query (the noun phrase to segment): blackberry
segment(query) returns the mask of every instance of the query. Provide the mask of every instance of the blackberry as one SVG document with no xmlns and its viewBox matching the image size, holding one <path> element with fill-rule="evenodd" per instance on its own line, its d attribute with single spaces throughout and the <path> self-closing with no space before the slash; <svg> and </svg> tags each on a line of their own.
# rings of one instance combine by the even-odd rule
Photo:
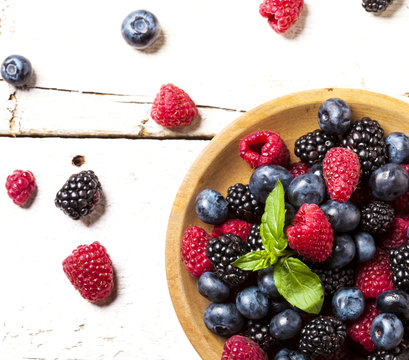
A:
<svg viewBox="0 0 409 360">
<path fill-rule="evenodd" d="M 355 152 L 358 156 L 360 162 L 362 174 L 365 178 L 368 176 L 375 170 L 386 163 L 387 153 L 387 149 L 384 140 L 384 131 L 381 127 L 378 122 L 367 117 L 365 117 L 354 123 L 341 141 L 341 146 L 349 149 Z"/>
<path fill-rule="evenodd" d="M 368 204 L 364 205 L 361 209 L 361 229 L 371 234 L 380 234 L 385 232 L 392 224 L 395 217 L 394 210 L 388 203 L 380 201 L 373 201 Z"/>
<path fill-rule="evenodd" d="M 310 267 L 312 271 L 316 273 L 320 279 L 323 287 L 325 296 L 332 296 L 336 291 L 338 289 L 342 287 L 349 287 L 354 286 L 355 282 L 355 274 L 353 266 L 347 266 L 342 268 L 330 269 L 326 267 L 326 264 L 318 263 L 313 263 Z"/>
<path fill-rule="evenodd" d="M 228 188 L 226 200 L 227 200 L 228 204 L 229 211 L 233 217 L 244 220 L 248 222 L 253 223 L 260 222 L 262 216 L 264 211 L 264 204 L 260 203 L 249 190 L 249 186 L 239 183 Z"/>
<path fill-rule="evenodd" d="M 62 188 L 57 193 L 54 201 L 56 206 L 73 219 L 77 220 L 91 213 L 99 202 L 102 196 L 102 189 L 98 178 L 93 171 L 89 170 L 80 172 L 80 173 L 71 175 Z"/>
<path fill-rule="evenodd" d="M 299 345 L 299 351 L 312 357 L 323 356 L 329 355 L 336 352 L 343 344 L 346 338 L 346 327 L 341 321 L 333 317 L 329 317 L 319 316 L 308 323 L 301 331 Z"/>
<path fill-rule="evenodd" d="M 376 13 L 385 11 L 386 10 L 388 6 L 392 4 L 393 0 L 362 0 L 362 5 L 367 12 L 372 12 Z"/>
<path fill-rule="evenodd" d="M 260 224 L 253 224 L 250 230 L 249 234 L 247 238 L 247 244 L 249 251 L 259 251 L 264 250 L 264 248 L 260 235 Z"/>
<path fill-rule="evenodd" d="M 243 255 L 248 252 L 246 243 L 244 243 L 240 237 L 230 233 L 224 235 L 210 239 L 207 248 L 206 254 L 212 265 L 217 276 L 231 288 L 235 287 L 243 283 L 247 278 L 250 272 L 239 269 L 230 264 Z"/>
<path fill-rule="evenodd" d="M 392 281 L 396 287 L 405 291 L 409 291 L 409 243 L 396 249 L 392 249 L 389 253 L 390 257 L 390 268 L 392 272 Z"/>
<path fill-rule="evenodd" d="M 379 349 L 375 350 L 375 352 L 370 355 L 368 355 L 367 360 L 408 360 L 409 358 L 409 342 L 407 341 L 402 341 L 397 347 L 391 350 L 385 350 Z"/>
<path fill-rule="evenodd" d="M 316 131 L 310 132 L 305 135 L 301 136 L 295 143 L 294 153 L 298 157 L 310 167 L 315 163 L 323 160 L 328 150 L 339 145 L 339 138 L 335 135 L 331 135 L 327 134 L 318 128 Z"/>
<path fill-rule="evenodd" d="M 275 344 L 275 338 L 271 336 L 269 329 L 269 324 L 270 320 L 269 318 L 265 318 L 260 320 L 248 320 L 244 330 L 243 335 L 249 338 L 258 344 L 262 348 L 266 351 L 270 350 Z"/>
</svg>

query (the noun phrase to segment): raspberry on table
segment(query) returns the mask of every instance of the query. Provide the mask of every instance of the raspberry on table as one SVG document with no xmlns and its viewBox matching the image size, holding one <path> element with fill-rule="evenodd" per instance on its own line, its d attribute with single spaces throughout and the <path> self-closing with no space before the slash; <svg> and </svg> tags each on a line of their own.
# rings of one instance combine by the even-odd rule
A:
<svg viewBox="0 0 409 360">
<path fill-rule="evenodd" d="M 238 236 L 245 242 L 249 234 L 252 224 L 248 223 L 245 221 L 238 219 L 229 219 L 221 224 L 214 227 L 212 231 L 212 237 L 217 237 L 223 235 L 227 233 L 231 233 Z"/>
<path fill-rule="evenodd" d="M 240 155 L 253 169 L 265 165 L 279 165 L 285 167 L 289 166 L 290 155 L 289 151 L 284 142 L 278 134 L 269 130 L 263 131 L 256 131 L 242 138 L 239 144 L 239 149 Z"/>
<path fill-rule="evenodd" d="M 305 174 L 309 172 L 309 168 L 308 167 L 304 162 L 300 161 L 301 162 L 294 163 L 290 165 L 289 170 L 293 178 L 297 177 L 297 176 Z"/>
<path fill-rule="evenodd" d="M 32 172 L 30 171 L 15 170 L 12 174 L 8 176 L 5 185 L 7 190 L 8 196 L 12 199 L 15 204 L 20 206 L 26 203 L 26 202 L 33 192 L 36 186 L 35 178 Z"/>
<path fill-rule="evenodd" d="M 90 245 L 80 245 L 62 263 L 64 272 L 72 284 L 80 293 L 82 297 L 92 302 L 99 302 L 107 298 L 111 293 L 114 287 L 113 270 L 112 262 L 106 250 L 100 243 L 96 241 Z"/>
<path fill-rule="evenodd" d="M 409 226 L 409 221 L 399 217 L 396 217 L 387 232 L 381 235 L 380 240 L 381 247 L 389 250 L 391 249 L 398 248 L 402 246 L 407 244 L 409 240 L 408 235 L 407 237 Z"/>
<path fill-rule="evenodd" d="M 248 185 L 244 185 L 240 183 L 236 184 L 228 188 L 226 200 L 228 204 L 228 208 L 230 213 L 234 217 L 244 220 L 251 223 L 256 223 L 261 221 L 261 218 L 264 212 L 264 203 L 259 202 L 251 192 Z"/>
<path fill-rule="evenodd" d="M 185 231 L 182 240 L 181 249 L 181 253 L 184 264 L 187 271 L 194 277 L 199 277 L 206 272 L 211 271 L 212 267 L 209 260 L 206 256 L 206 251 L 208 243 L 211 237 L 204 229 L 196 226 L 189 226 Z"/>
<path fill-rule="evenodd" d="M 166 127 L 176 127 L 187 126 L 191 124 L 193 120 L 198 114 L 198 110 L 194 102 L 186 92 L 172 84 L 161 85 L 159 93 L 156 96 L 153 103 L 151 111 L 151 116 L 154 121 L 160 125 Z"/>
<path fill-rule="evenodd" d="M 395 214 L 393 209 L 388 203 L 380 201 L 374 201 L 370 203 L 365 205 L 361 209 L 361 229 L 371 234 L 381 234 L 387 231 L 391 226 L 395 217 Z"/>
<path fill-rule="evenodd" d="M 268 356 L 260 346 L 256 343 L 250 339 L 246 337 L 238 335 L 234 335 L 226 341 L 224 345 L 224 349 L 221 360 L 268 360 Z"/>
<path fill-rule="evenodd" d="M 300 13 L 303 8 L 304 4 L 304 0 L 264 0 L 260 6 L 259 11 L 262 16 L 267 18 L 269 24 L 277 33 L 282 34 L 286 32 L 289 28 L 297 22 Z"/>
</svg>

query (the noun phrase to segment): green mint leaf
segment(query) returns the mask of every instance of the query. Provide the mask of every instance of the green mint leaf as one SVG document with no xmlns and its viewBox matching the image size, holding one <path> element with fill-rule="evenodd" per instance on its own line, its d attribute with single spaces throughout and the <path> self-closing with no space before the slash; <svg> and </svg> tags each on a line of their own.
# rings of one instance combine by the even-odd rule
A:
<svg viewBox="0 0 409 360">
<path fill-rule="evenodd" d="M 315 273 L 310 270 L 308 266 L 298 259 L 290 257 L 288 258 L 281 258 L 275 266 L 274 269 L 274 280 L 277 288 L 280 293 L 289 303 L 298 308 L 307 312 L 307 313 L 318 314 L 322 307 L 324 299 L 323 289 L 319 278 Z"/>
<path fill-rule="evenodd" d="M 272 265 L 276 262 L 277 258 L 275 255 L 266 250 L 258 251 L 249 252 L 233 262 L 232 265 L 237 267 L 243 270 L 250 271 L 255 271 L 263 269 L 268 267 Z"/>
<path fill-rule="evenodd" d="M 279 254 L 287 247 L 288 242 L 284 233 L 285 217 L 285 211 L 286 213 L 284 198 L 284 189 L 279 179 L 274 189 L 269 195 L 266 201 L 265 207 L 265 211 L 262 217 L 262 222 L 260 228 L 260 234 L 264 248 L 269 251 Z"/>
</svg>

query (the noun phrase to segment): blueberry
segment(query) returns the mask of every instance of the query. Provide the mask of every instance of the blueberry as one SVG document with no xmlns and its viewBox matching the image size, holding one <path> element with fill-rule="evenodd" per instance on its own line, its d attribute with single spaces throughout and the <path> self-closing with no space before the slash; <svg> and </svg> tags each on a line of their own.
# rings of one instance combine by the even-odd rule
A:
<svg viewBox="0 0 409 360">
<path fill-rule="evenodd" d="M 379 315 L 373 320 L 370 331 L 371 338 L 373 342 L 378 348 L 386 350 L 390 350 L 398 346 L 402 340 L 404 332 L 403 324 L 396 315 L 389 313 L 384 313 Z"/>
<path fill-rule="evenodd" d="M 211 303 L 206 309 L 204 313 L 204 322 L 207 328 L 214 333 L 218 335 L 227 337 L 236 333 L 240 331 L 245 324 L 245 320 L 236 307 L 233 303 L 220 303 L 222 304 Z"/>
<path fill-rule="evenodd" d="M 285 203 L 285 207 L 286 211 L 285 216 L 285 226 L 288 226 L 292 221 L 295 215 L 296 211 L 295 209 L 290 203 L 286 202 Z"/>
<path fill-rule="evenodd" d="M 252 286 L 244 289 L 237 294 L 236 299 L 236 306 L 239 312 L 248 319 L 256 320 L 257 319 L 261 319 L 267 315 L 269 310 L 269 302 L 267 296 L 263 293 L 256 286 Z"/>
<path fill-rule="evenodd" d="M 389 290 L 382 293 L 377 297 L 376 301 L 376 305 L 378 312 L 383 313 L 392 313 L 396 315 L 400 318 L 404 320 L 409 320 L 409 295 L 405 292 L 401 290 L 395 289 L 397 290 Z"/>
<path fill-rule="evenodd" d="M 339 234 L 334 236 L 333 252 L 331 256 L 328 260 L 328 267 L 331 269 L 341 268 L 345 266 L 351 262 L 355 256 L 356 251 L 354 242 L 351 236 L 344 234 Z"/>
<path fill-rule="evenodd" d="M 338 232 L 348 232 L 353 230 L 359 225 L 360 221 L 360 212 L 359 208 L 355 206 L 352 202 L 348 201 L 341 203 L 332 200 L 328 200 L 328 201 L 321 205 L 320 207 L 330 222 L 333 229 Z"/>
<path fill-rule="evenodd" d="M 33 73 L 32 66 L 29 60 L 23 56 L 17 55 L 11 55 L 4 60 L 1 67 L 1 74 L 4 80 L 9 83 L 17 87 L 20 87 L 26 85 L 30 82 Z"/>
<path fill-rule="evenodd" d="M 294 350 L 291 350 L 286 348 L 281 350 L 275 355 L 274 360 L 308 360 L 310 359 L 306 355 Z"/>
<path fill-rule="evenodd" d="M 324 180 L 320 177 L 312 173 L 306 173 L 298 176 L 292 180 L 287 191 L 287 196 L 290 203 L 296 207 L 299 207 L 305 203 L 310 204 L 315 204 L 319 205 L 325 198 L 326 192 L 326 188 Z"/>
<path fill-rule="evenodd" d="M 337 98 L 331 98 L 322 103 L 319 109 L 318 114 L 318 121 L 320 128 L 324 131 L 329 134 L 338 134 L 336 135 L 344 134 L 349 128 L 351 124 L 352 117 L 352 113 L 349 107 L 346 102 L 341 99 Z"/>
<path fill-rule="evenodd" d="M 271 266 L 258 272 L 258 276 L 257 283 L 259 290 L 269 298 L 275 300 L 282 300 L 282 297 L 278 291 L 275 285 L 274 276 L 274 268 Z"/>
<path fill-rule="evenodd" d="M 312 173 L 318 176 L 319 176 L 324 179 L 323 172 L 323 167 L 322 162 L 315 162 L 311 167 L 309 171 L 309 173 Z"/>
<path fill-rule="evenodd" d="M 200 294 L 209 300 L 213 302 L 222 302 L 226 300 L 230 295 L 230 291 L 229 287 L 220 280 L 214 273 L 210 272 L 206 272 L 201 275 L 197 283 L 197 287 Z"/>
<path fill-rule="evenodd" d="M 363 313 L 365 306 L 365 300 L 362 293 L 359 289 L 355 288 L 341 288 L 336 291 L 333 296 L 332 301 L 332 308 L 334 315 L 342 321 L 353 320 L 357 319 Z"/>
<path fill-rule="evenodd" d="M 276 315 L 271 319 L 270 324 L 270 334 L 275 338 L 281 340 L 286 340 L 292 338 L 301 330 L 302 324 L 302 319 L 299 313 L 291 309 L 287 309 Z"/>
<path fill-rule="evenodd" d="M 160 24 L 155 16 L 151 12 L 144 10 L 138 10 L 131 13 L 123 20 L 121 29 L 122 35 L 126 42 L 130 45 L 138 49 L 145 49 L 152 45 L 158 38 L 160 34 L 161 30 Z"/>
<path fill-rule="evenodd" d="M 201 192 L 197 195 L 195 202 L 195 209 L 198 216 L 203 222 L 214 225 L 219 224 L 223 222 L 227 219 L 228 213 L 228 203 L 220 193 L 212 189 L 206 189 Z"/>
<path fill-rule="evenodd" d="M 270 193 L 275 187 L 278 179 L 279 179 L 282 184 L 285 192 L 288 188 L 288 187 L 293 179 L 291 173 L 286 169 L 278 165 L 266 165 L 260 167 L 255 170 L 250 178 L 249 183 L 249 187 L 250 191 L 254 196 L 257 200 L 264 203 Z"/>
<path fill-rule="evenodd" d="M 395 199 L 404 193 L 405 193 L 408 188 L 409 182 L 409 176 L 407 171 L 403 167 L 398 164 L 392 163 L 387 163 L 374 171 L 371 175 L 369 181 L 369 185 L 373 196 L 380 200 L 387 201 L 391 201 Z"/>
<path fill-rule="evenodd" d="M 354 233 L 354 238 L 356 250 L 356 257 L 359 263 L 360 262 L 364 262 L 370 260 L 374 256 L 376 251 L 376 247 L 374 239 L 372 235 L 368 233 L 364 232 L 359 232 L 355 234 Z"/>
<path fill-rule="evenodd" d="M 390 134 L 385 138 L 385 143 L 387 147 L 389 162 L 400 164 L 407 164 L 409 161 L 409 137 L 403 133 L 399 132 L 394 132 Z"/>
</svg>

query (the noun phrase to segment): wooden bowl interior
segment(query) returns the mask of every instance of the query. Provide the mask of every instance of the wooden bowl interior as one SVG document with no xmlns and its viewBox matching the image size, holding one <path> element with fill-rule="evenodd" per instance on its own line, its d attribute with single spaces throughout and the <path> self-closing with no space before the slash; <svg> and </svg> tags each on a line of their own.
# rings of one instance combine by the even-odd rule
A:
<svg viewBox="0 0 409 360">
<path fill-rule="evenodd" d="M 211 233 L 212 226 L 201 222 L 196 215 L 194 208 L 195 196 L 205 188 L 215 189 L 225 196 L 229 186 L 239 182 L 248 184 L 252 171 L 246 162 L 241 159 L 238 153 L 238 145 L 241 138 L 254 131 L 269 129 L 279 133 L 286 143 L 291 153 L 292 161 L 300 161 L 293 154 L 295 140 L 304 134 L 318 128 L 317 114 L 320 104 L 328 98 L 337 97 L 344 99 L 351 107 L 354 120 L 367 116 L 379 121 L 387 133 L 394 131 L 409 132 L 409 105 L 401 101 L 382 95 L 361 90 L 343 89 L 322 89 L 292 94 L 264 104 L 246 113 L 229 126 L 211 141 L 194 163 L 185 178 L 176 197 L 169 220 L 166 245 L 166 267 L 169 289 L 174 307 L 185 333 L 197 351 L 204 360 L 220 360 L 225 339 L 215 335 L 206 328 L 202 319 L 204 311 L 209 302 L 198 293 L 195 279 L 188 274 L 184 267 L 180 253 L 180 243 L 185 229 L 192 224 L 202 227 Z"/>
</svg>

